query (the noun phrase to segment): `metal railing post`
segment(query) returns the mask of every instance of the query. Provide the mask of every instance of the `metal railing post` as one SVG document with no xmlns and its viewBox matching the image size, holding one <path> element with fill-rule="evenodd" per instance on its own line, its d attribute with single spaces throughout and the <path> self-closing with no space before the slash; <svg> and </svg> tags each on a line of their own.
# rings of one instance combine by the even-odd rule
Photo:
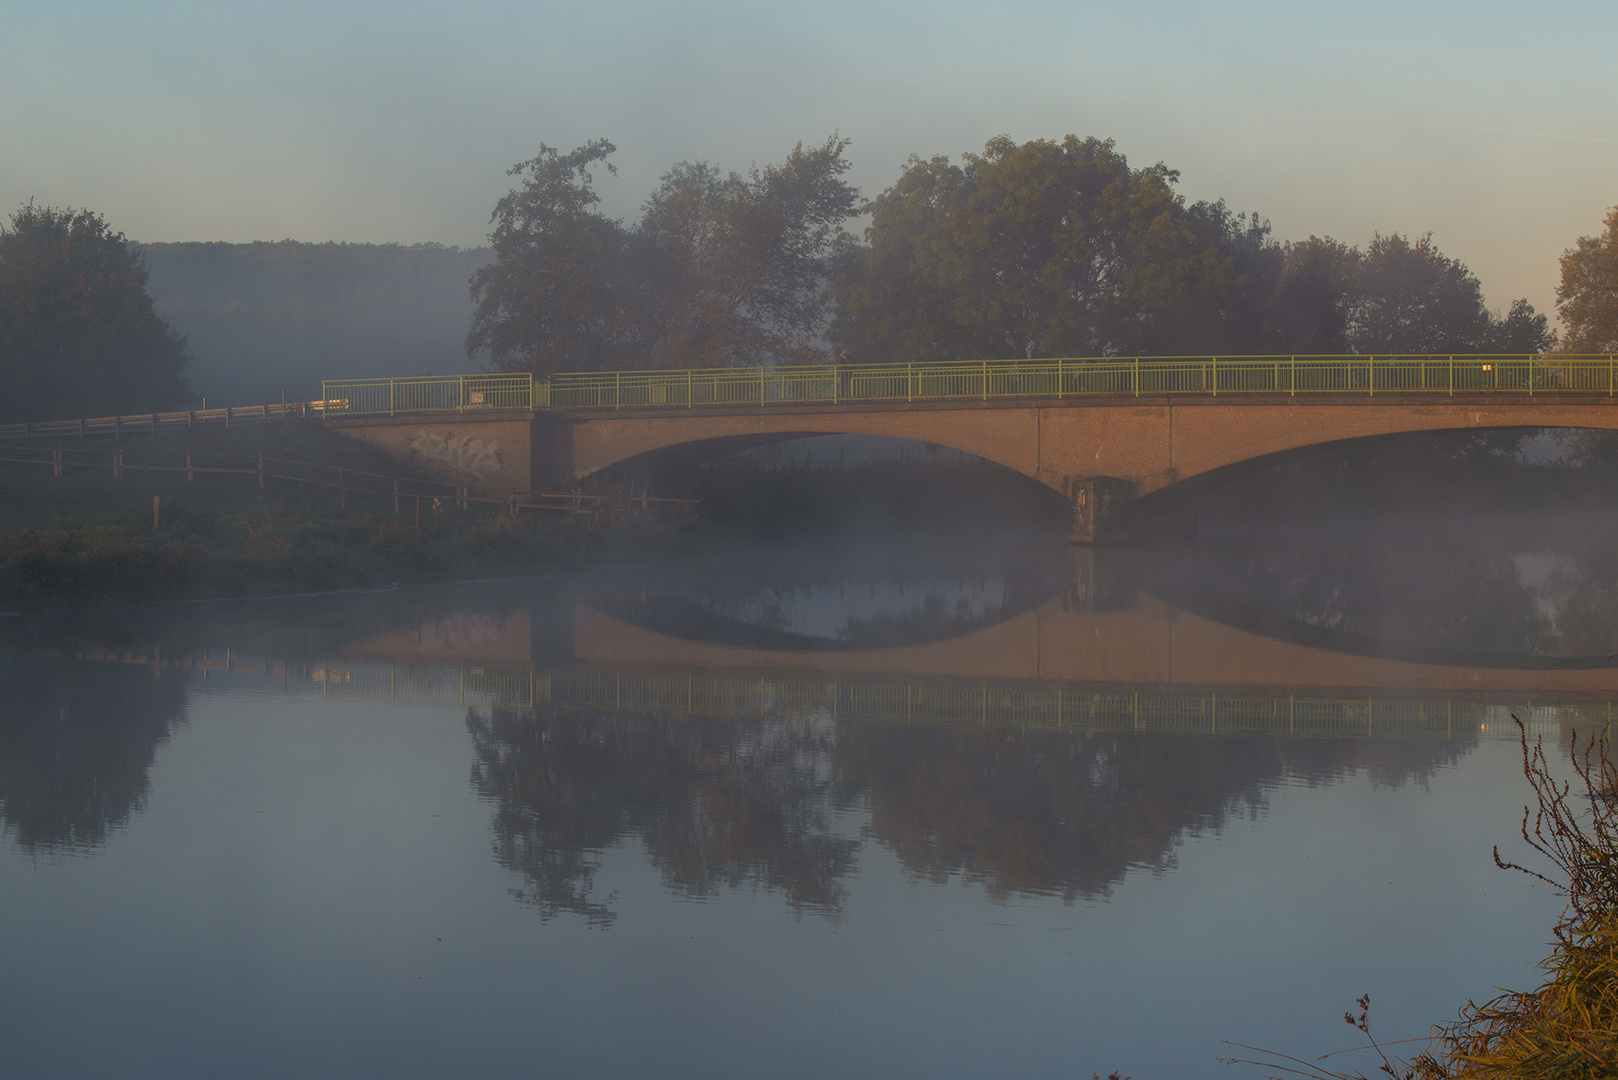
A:
<svg viewBox="0 0 1618 1080">
<path fill-rule="evenodd" d="M 621 371 L 614 371 L 614 409 L 621 409 Z"/>
<path fill-rule="evenodd" d="M 988 396 L 989 380 L 988 360 L 984 360 L 982 366 L 982 400 L 986 401 Z"/>
<path fill-rule="evenodd" d="M 687 400 L 688 408 L 694 408 L 693 381 L 693 373 L 691 369 L 687 369 Z"/>
<path fill-rule="evenodd" d="M 906 398 L 907 404 L 913 400 L 913 363 L 907 363 L 906 380 Z"/>
<path fill-rule="evenodd" d="M 1289 379 L 1289 396 L 1295 397 L 1296 393 L 1296 356 L 1294 355 L 1289 358 L 1290 362 Z"/>
<path fill-rule="evenodd" d="M 389 406 L 389 414 L 393 416 L 396 412 L 396 380 L 389 379 L 389 395 L 390 399 Z"/>
<path fill-rule="evenodd" d="M 1454 393 L 1454 355 L 1448 356 L 1449 370 L 1449 383 L 1448 392 L 1451 397 Z"/>
</svg>

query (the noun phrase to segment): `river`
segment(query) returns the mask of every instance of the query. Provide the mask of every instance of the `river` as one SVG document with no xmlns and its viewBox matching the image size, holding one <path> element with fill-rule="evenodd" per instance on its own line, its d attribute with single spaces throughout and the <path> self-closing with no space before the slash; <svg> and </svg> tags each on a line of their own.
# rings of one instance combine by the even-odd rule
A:
<svg viewBox="0 0 1618 1080">
<path fill-rule="evenodd" d="M 719 562 L 607 568 L 586 576 L 0 618 L 0 1040 L 11 1075 L 156 1077 L 859 1076 L 1256 1077 L 1244 1045 L 1306 1058 L 1360 1044 L 1342 1013 L 1369 992 L 1373 1030 L 1386 1041 L 1416 1037 L 1501 986 L 1531 988 L 1562 902 L 1548 887 L 1493 866 L 1491 848 L 1522 858 L 1518 827 L 1527 796 L 1514 714 L 1549 745 L 1609 724 L 1618 689 L 1617 527 L 1608 519 L 1383 524 L 1376 536 L 1297 532 L 1152 548 L 1087 550 L 1028 536 L 901 537 L 757 552 Z"/>
</svg>

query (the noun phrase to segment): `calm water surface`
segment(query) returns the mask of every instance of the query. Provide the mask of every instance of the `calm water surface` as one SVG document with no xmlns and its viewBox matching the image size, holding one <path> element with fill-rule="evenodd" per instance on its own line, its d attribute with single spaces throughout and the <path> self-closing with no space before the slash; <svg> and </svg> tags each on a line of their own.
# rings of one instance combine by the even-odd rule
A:
<svg viewBox="0 0 1618 1080">
<path fill-rule="evenodd" d="M 1490 846 L 1511 847 L 1526 794 L 1511 712 L 1549 739 L 1608 720 L 1618 686 L 1610 524 L 1581 520 L 1527 530 L 1509 523 L 1367 537 L 1217 541 L 1169 551 L 1097 552 L 993 537 L 761 555 L 722 566 L 639 567 L 592 577 L 0 620 L 0 1068 L 29 1077 L 889 1076 L 1256 1076 L 1225 1039 L 1309 1057 L 1356 1044 L 1341 1013 L 1367 991 L 1381 1037 L 1412 1037 L 1498 986 L 1531 986 L 1560 903 L 1547 889 L 1492 867 Z"/>
</svg>

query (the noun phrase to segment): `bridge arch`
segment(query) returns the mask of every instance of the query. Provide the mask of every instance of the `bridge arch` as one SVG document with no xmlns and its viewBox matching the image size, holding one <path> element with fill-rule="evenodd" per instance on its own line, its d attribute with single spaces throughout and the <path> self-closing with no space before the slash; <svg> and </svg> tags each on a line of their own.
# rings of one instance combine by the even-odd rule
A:
<svg viewBox="0 0 1618 1080">
<path fill-rule="evenodd" d="M 986 416 L 983 411 L 922 409 L 913 411 L 873 410 L 777 414 L 600 418 L 586 415 L 561 422 L 569 428 L 551 440 L 564 448 L 557 462 L 565 471 L 557 479 L 580 480 L 608 468 L 652 454 L 689 447 L 708 457 L 746 449 L 794 440 L 830 436 L 875 436 L 923 442 L 968 453 L 1016 471 L 1066 494 L 1060 477 L 1040 474 L 1037 442 L 1027 445 L 1028 417 Z"/>
<path fill-rule="evenodd" d="M 691 444 L 707 444 L 735 449 L 821 435 L 883 436 L 926 442 L 970 453 L 1023 474 L 1071 498 L 1080 482 L 1106 477 L 1128 482 L 1142 496 L 1195 478 L 1228 475 L 1336 446 L 1390 436 L 1503 428 L 1586 428 L 1618 430 L 1618 401 L 1604 396 L 1592 400 L 1522 399 L 1500 401 L 1307 398 L 1272 400 L 1198 398 L 997 406 L 976 403 L 734 413 L 580 413 L 538 421 L 550 425 L 550 463 L 557 481 L 575 481 L 634 457 Z"/>
</svg>

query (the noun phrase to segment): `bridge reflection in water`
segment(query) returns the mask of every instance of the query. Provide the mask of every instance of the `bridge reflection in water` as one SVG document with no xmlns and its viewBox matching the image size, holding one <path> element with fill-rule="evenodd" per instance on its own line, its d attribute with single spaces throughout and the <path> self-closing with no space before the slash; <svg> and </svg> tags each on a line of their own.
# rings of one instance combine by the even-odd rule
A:
<svg viewBox="0 0 1618 1080">
<path fill-rule="evenodd" d="M 1144 597 L 1116 610 L 1091 610 L 1095 590 L 1080 586 L 992 624 L 947 639 L 861 649 L 824 638 L 791 643 L 779 628 L 748 632 L 697 612 L 689 620 L 708 640 L 677 636 L 679 597 L 598 598 L 558 617 L 539 609 L 502 616 L 456 616 L 350 646 L 312 673 L 329 699 L 463 706 L 474 747 L 473 786 L 490 803 L 495 859 L 522 881 L 511 894 L 546 919 L 568 914 L 605 929 L 619 914 L 594 883 L 606 850 L 633 838 L 673 893 L 698 898 L 744 883 L 781 896 L 792 908 L 837 919 L 847 908 L 862 836 L 891 851 L 906 871 L 935 882 L 971 881 L 992 897 L 1053 894 L 1067 901 L 1105 896 L 1132 871 L 1169 869 L 1181 839 L 1266 807 L 1272 790 L 1291 782 L 1316 787 L 1362 774 L 1381 788 L 1426 781 L 1485 740 L 1516 740 L 1514 713 L 1551 741 L 1612 722 L 1611 670 L 1513 670 L 1409 663 L 1327 652 L 1227 627 Z M 851 810 L 864 816 L 856 830 L 838 816 Z M 723 642 L 772 641 L 770 649 Z"/>
<path fill-rule="evenodd" d="M 624 584 L 581 601 L 544 593 L 523 604 L 502 592 L 477 601 L 394 592 L 370 600 L 422 605 L 352 617 L 353 624 L 396 628 L 344 646 L 311 648 L 302 663 L 171 647 L 100 656 L 125 662 L 116 693 L 126 697 L 144 686 L 165 692 L 162 731 L 118 725 L 136 765 L 117 805 L 96 803 L 98 769 L 60 719 L 72 712 L 68 667 L 49 684 L 58 688 L 0 724 L 0 821 L 39 851 L 96 845 L 141 803 L 154 750 L 186 700 L 168 671 L 226 676 L 219 688 L 460 709 L 471 741 L 473 790 L 488 803 L 495 860 L 517 877 L 512 895 L 547 918 L 568 914 L 605 928 L 620 915 L 593 883 L 608 850 L 634 842 L 677 895 L 704 896 L 747 882 L 804 911 L 840 918 L 868 838 L 926 879 L 975 881 L 990 895 L 1103 896 L 1132 871 L 1170 868 L 1179 840 L 1263 809 L 1276 789 L 1366 777 L 1380 788 L 1426 781 L 1488 740 L 1515 740 L 1514 713 L 1552 741 L 1611 724 L 1618 672 L 1576 660 L 1524 656 L 1519 667 L 1409 662 L 1331 651 L 1232 627 L 1133 590 L 1110 592 L 1063 556 L 1052 568 L 1014 557 L 962 577 L 930 568 L 884 599 L 880 579 L 795 578 L 772 594 L 743 568 L 726 567 L 729 592 L 698 581 L 658 588 Z M 10 671 L 18 687 L 41 681 L 25 664 Z M 252 641 L 253 623 L 214 639 Z M 795 617 L 774 602 L 789 594 L 800 604 Z M 50 779 L 25 788 L 23 774 Z"/>
<path fill-rule="evenodd" d="M 1606 667 L 1491 668 L 1415 663 L 1330 652 L 1226 627 L 1146 598 L 1130 609 L 1083 611 L 1063 596 L 990 627 L 945 641 L 874 649 L 752 649 L 673 637 L 581 605 L 575 611 L 559 663 L 554 638 L 536 650 L 532 615 L 462 616 L 354 645 L 310 673 L 327 698 L 440 705 L 598 711 L 702 717 L 890 722 L 1069 731 L 1363 738 L 1516 738 L 1513 712 L 1539 730 L 1609 725 L 1618 691 L 1618 672 Z M 549 647 L 553 663 L 534 655 Z"/>
</svg>

